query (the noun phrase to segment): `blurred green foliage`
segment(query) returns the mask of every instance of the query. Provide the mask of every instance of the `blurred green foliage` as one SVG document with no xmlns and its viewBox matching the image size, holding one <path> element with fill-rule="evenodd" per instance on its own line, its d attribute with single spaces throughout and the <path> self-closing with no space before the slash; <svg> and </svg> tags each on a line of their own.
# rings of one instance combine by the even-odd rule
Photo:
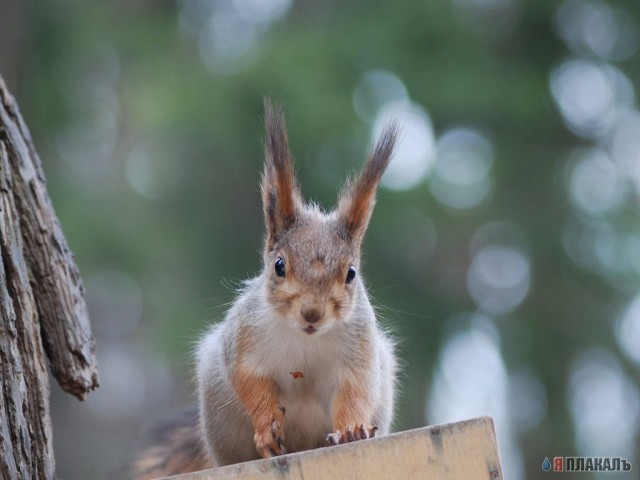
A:
<svg viewBox="0 0 640 480">
<path fill-rule="evenodd" d="M 639 246 L 638 191 L 632 182 L 617 209 L 590 217 L 572 199 L 569 153 L 578 146 L 607 148 L 605 137 L 574 133 L 551 91 L 552 73 L 569 58 L 615 67 L 639 93 L 640 65 L 637 43 L 640 14 L 636 0 L 585 3 L 605 13 L 615 8 L 635 30 L 636 48 L 622 59 L 611 59 L 580 49 L 563 38 L 558 2 L 513 0 L 449 0 L 389 2 L 273 1 L 285 10 L 269 21 L 237 23 L 237 35 L 250 28 L 249 48 L 240 54 L 219 52 L 229 38 L 213 37 L 214 57 L 207 57 L 206 31 L 216 13 L 231 22 L 234 9 L 271 2 L 229 1 L 74 0 L 36 1 L 0 0 L 0 13 L 13 28 L 0 30 L 0 70 L 16 96 L 44 163 L 54 204 L 85 279 L 103 368 L 103 403 L 79 405 L 54 390 L 54 428 L 59 471 L 62 478 L 95 478 L 122 462 L 140 425 L 191 402 L 190 349 L 205 325 L 220 318 L 237 282 L 259 271 L 263 229 L 258 184 L 262 158 L 262 98 L 268 94 L 281 100 L 287 114 L 291 142 L 304 195 L 331 209 L 343 179 L 363 162 L 372 138 L 372 125 L 354 109 L 354 93 L 369 71 L 386 71 L 402 81 L 411 101 L 428 112 L 436 140 L 454 127 L 471 129 L 490 141 L 493 156 L 490 193 L 472 208 L 452 208 L 435 198 L 430 178 L 407 190 L 382 189 L 365 245 L 364 274 L 385 321 L 396 334 L 404 367 L 395 428 L 406 429 L 430 422 L 427 406 L 447 341 L 456 333 L 473 329 L 474 322 L 450 320 L 456 314 L 484 310 L 469 292 L 469 269 L 475 257 L 469 245 L 478 229 L 492 221 L 516 226 L 531 280 L 524 301 L 505 313 L 484 312 L 499 336 L 499 352 L 508 374 L 526 370 L 544 388 L 532 406 L 543 413 L 525 429 L 510 412 L 519 394 L 505 382 L 505 413 L 486 412 L 509 424 L 505 438 L 520 454 L 508 453 L 510 478 L 537 478 L 545 456 L 585 454 L 571 381 L 578 355 L 595 347 L 609 353 L 620 377 L 622 414 L 633 427 L 624 452 L 603 451 L 601 455 L 637 455 L 639 365 L 623 349 L 615 333 L 622 310 L 639 291 L 640 262 L 615 248 L 612 259 L 636 265 L 624 271 L 577 262 L 566 245 L 567 225 L 612 226 Z M 105 283 L 102 272 L 119 272 Z M 640 336 L 629 340 L 640 352 Z M 561 5 L 578 9 L 571 0 Z"/>
</svg>

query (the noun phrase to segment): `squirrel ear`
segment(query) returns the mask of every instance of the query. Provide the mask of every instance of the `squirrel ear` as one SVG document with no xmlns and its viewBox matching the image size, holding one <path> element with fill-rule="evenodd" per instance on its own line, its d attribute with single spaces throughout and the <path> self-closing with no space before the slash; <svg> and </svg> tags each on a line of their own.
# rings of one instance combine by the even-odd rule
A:
<svg viewBox="0 0 640 480">
<path fill-rule="evenodd" d="M 293 169 L 293 164 L 288 145 L 288 139 L 285 121 L 280 105 L 276 102 L 272 102 L 268 97 L 264 99 L 265 118 L 265 138 L 264 142 L 265 160 L 261 186 L 264 213 L 267 231 L 266 247 L 269 251 L 280 234 L 292 225 L 299 210 L 300 202 L 300 197 Z"/>
<path fill-rule="evenodd" d="M 375 147 L 374 151 L 368 158 L 363 169 L 354 181 L 347 183 L 342 192 L 338 205 L 338 216 L 349 238 L 359 243 L 362 241 L 374 207 L 376 190 L 381 177 L 387 167 L 394 149 L 398 133 L 398 124 L 393 120 L 384 129 Z"/>
</svg>

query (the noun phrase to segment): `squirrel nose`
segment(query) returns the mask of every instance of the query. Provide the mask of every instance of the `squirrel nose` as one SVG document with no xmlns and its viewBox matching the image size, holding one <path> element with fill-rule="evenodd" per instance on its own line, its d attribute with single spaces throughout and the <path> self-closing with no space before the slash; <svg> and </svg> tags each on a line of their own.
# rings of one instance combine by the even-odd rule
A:
<svg viewBox="0 0 640 480">
<path fill-rule="evenodd" d="M 319 309 L 315 307 L 303 307 L 301 310 L 301 315 L 306 321 L 310 323 L 314 323 L 321 319 L 324 313 L 324 312 Z"/>
</svg>

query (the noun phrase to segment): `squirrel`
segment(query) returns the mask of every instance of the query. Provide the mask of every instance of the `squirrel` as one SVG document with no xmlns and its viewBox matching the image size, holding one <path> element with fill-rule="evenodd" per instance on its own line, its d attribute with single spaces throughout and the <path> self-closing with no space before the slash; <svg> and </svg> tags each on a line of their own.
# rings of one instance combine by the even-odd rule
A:
<svg viewBox="0 0 640 480">
<path fill-rule="evenodd" d="M 360 173 L 342 189 L 336 210 L 326 214 L 317 205 L 303 203 L 293 167 L 284 115 L 279 104 L 265 99 L 265 157 L 261 188 L 266 231 L 263 254 L 263 268 L 259 276 L 246 281 L 223 321 L 213 325 L 199 341 L 195 354 L 198 406 L 156 431 L 156 441 L 133 462 L 133 477 L 139 480 L 177 474 L 360 440 L 389 433 L 393 417 L 397 370 L 394 342 L 378 322 L 360 273 L 361 245 L 373 210 L 378 183 L 389 162 L 397 137 L 397 125 L 393 122 L 386 126 Z"/>
</svg>

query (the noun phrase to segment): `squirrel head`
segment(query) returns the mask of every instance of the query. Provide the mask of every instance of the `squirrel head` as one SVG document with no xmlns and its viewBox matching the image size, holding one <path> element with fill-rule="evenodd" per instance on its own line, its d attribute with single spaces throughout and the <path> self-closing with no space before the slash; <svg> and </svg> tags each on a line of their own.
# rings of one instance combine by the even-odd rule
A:
<svg viewBox="0 0 640 480">
<path fill-rule="evenodd" d="M 373 210 L 377 186 L 390 160 L 397 136 L 397 125 L 392 122 L 384 130 L 360 173 L 345 185 L 339 197 L 337 209 L 329 213 L 322 212 L 316 205 L 306 205 L 302 200 L 293 167 L 284 116 L 279 105 L 265 98 L 265 161 L 261 187 L 266 229 L 263 259 L 267 293 L 266 299 L 274 309 L 294 327 L 308 334 L 325 331 L 336 322 L 348 320 L 359 295 L 365 295 L 364 286 L 359 275 L 361 245 Z"/>
</svg>

